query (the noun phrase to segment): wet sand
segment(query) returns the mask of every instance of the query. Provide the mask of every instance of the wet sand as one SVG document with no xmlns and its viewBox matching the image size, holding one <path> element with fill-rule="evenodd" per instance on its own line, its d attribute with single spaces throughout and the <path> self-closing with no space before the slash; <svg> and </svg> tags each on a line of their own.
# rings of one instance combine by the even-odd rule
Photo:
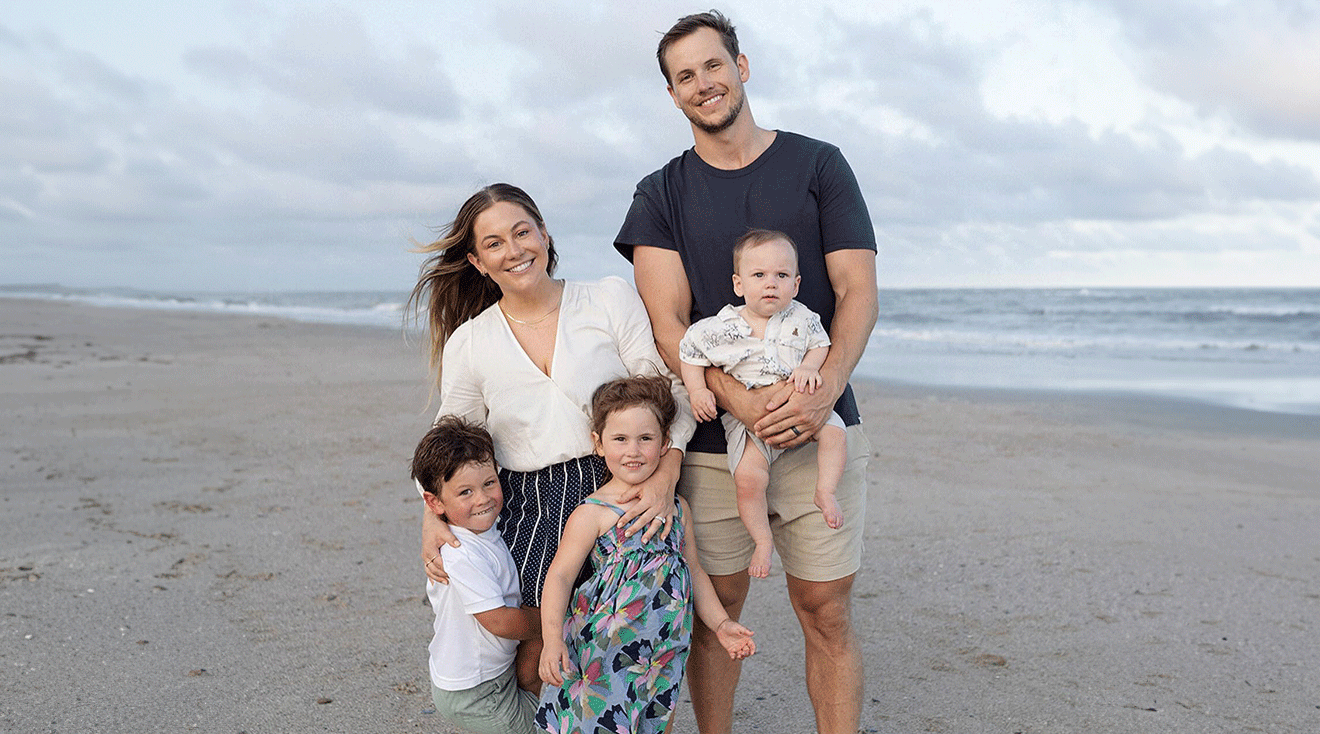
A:
<svg viewBox="0 0 1320 734">
<path fill-rule="evenodd" d="M 431 711 L 425 661 L 430 623 L 418 557 L 419 503 L 406 477 L 410 450 L 432 417 L 423 349 L 386 330 L 168 311 L 123 310 L 0 298 L 0 513 L 0 730 L 16 732 L 135 732 L 450 731 Z M 854 615 L 867 663 L 865 732 L 1314 732 L 1320 725 L 1320 418 L 1272 415 L 1129 397 L 961 391 L 862 382 L 858 387 L 872 445 L 866 566 L 856 579 Z M 814 730 L 803 685 L 800 639 L 777 566 L 753 591 L 744 620 L 757 631 L 761 651 L 746 664 L 737 702 L 738 731 L 791 732 Z M 686 704 L 674 731 L 695 732 Z"/>
</svg>

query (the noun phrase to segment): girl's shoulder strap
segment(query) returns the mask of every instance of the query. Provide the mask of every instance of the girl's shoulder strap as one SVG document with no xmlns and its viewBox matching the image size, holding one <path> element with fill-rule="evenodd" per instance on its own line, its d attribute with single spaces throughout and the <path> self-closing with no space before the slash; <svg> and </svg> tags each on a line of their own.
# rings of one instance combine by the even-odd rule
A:
<svg viewBox="0 0 1320 734">
<path fill-rule="evenodd" d="M 597 505 L 611 509 L 620 516 L 625 515 L 625 510 L 622 508 L 616 505 L 594 497 L 587 497 L 583 499 L 583 504 L 590 504 Z"/>
</svg>

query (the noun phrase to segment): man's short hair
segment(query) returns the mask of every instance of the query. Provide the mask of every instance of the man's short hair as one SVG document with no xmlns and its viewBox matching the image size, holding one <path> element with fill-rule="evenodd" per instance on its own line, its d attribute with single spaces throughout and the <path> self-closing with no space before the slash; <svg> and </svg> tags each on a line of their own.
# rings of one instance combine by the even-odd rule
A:
<svg viewBox="0 0 1320 734">
<path fill-rule="evenodd" d="M 719 33 L 723 44 L 735 63 L 739 55 L 739 48 L 735 28 L 728 18 L 717 10 L 713 9 L 707 12 L 694 14 L 682 17 L 662 36 L 657 49 L 657 57 L 662 74 L 667 84 L 671 84 L 665 56 L 668 49 L 672 44 L 702 28 L 710 28 Z"/>
<path fill-rule="evenodd" d="M 439 496 L 441 485 L 451 479 L 463 465 L 494 463 L 494 452 L 492 438 L 484 427 L 468 422 L 456 416 L 446 416 L 439 419 L 421 440 L 416 448 L 411 468 L 412 478 L 421 486 L 422 490 Z"/>
<path fill-rule="evenodd" d="M 788 235 L 779 231 L 764 229 L 752 229 L 737 239 L 733 247 L 732 256 L 735 273 L 738 272 L 742 254 L 748 249 L 775 241 L 784 241 L 792 250 L 795 263 L 798 257 L 798 250 L 796 245 Z"/>
</svg>

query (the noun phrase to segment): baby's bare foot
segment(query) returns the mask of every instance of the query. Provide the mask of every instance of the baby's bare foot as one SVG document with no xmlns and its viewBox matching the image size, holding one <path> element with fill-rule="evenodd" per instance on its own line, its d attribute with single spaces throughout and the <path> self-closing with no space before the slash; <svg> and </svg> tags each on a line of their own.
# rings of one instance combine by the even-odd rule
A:
<svg viewBox="0 0 1320 734">
<path fill-rule="evenodd" d="M 748 570 L 749 575 L 756 578 L 767 578 L 769 573 L 772 550 L 772 546 L 768 544 L 756 546 Z"/>
<path fill-rule="evenodd" d="M 822 512 L 824 516 L 826 523 L 831 529 L 837 529 L 841 527 L 843 523 L 843 516 L 839 505 L 834 495 L 825 495 L 817 494 L 815 498 L 815 503 Z"/>
</svg>

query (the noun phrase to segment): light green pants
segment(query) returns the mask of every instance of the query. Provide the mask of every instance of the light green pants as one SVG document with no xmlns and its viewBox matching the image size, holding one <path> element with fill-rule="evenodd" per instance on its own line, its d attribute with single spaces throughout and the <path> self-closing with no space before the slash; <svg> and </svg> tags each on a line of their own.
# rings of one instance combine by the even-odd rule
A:
<svg viewBox="0 0 1320 734">
<path fill-rule="evenodd" d="M 539 700 L 531 693 L 518 687 L 515 676 L 515 666 L 511 665 L 506 672 L 495 678 L 465 690 L 447 691 L 433 686 L 433 701 L 439 714 L 454 725 L 471 734 L 537 734 L 533 720 Z"/>
</svg>

